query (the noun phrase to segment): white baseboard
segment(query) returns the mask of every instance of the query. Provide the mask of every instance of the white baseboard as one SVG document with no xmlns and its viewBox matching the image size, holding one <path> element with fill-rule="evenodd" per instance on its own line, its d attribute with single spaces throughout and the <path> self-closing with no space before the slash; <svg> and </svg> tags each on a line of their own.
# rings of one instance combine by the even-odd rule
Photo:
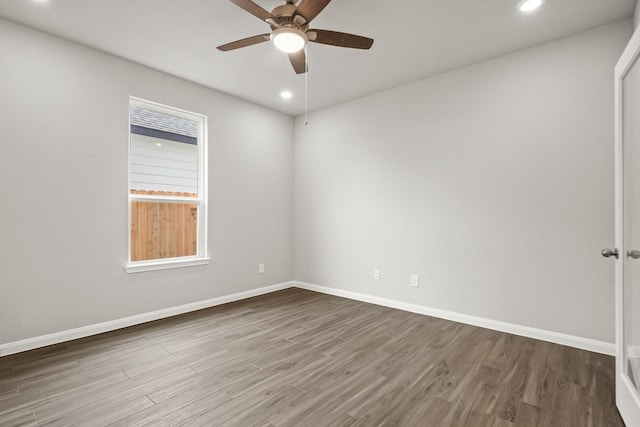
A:
<svg viewBox="0 0 640 427">
<path fill-rule="evenodd" d="M 615 349 L 614 344 L 545 330 L 498 321 L 414 304 L 338 289 L 296 281 L 295 286 L 304 289 L 346 298 L 402 310 L 435 317 L 512 334 L 546 341 L 608 355 L 615 355 Z"/>
<path fill-rule="evenodd" d="M 141 314 L 115 320 L 8 343 L 0 345 L 0 357 L 85 337 L 190 312 L 261 295 L 293 287 L 304 289 L 374 304 L 458 322 L 471 325 L 555 343 L 609 355 L 615 355 L 615 344 L 595 340 L 498 321 L 389 299 L 360 293 L 295 281 L 291 281 L 206 300 Z"/>
<path fill-rule="evenodd" d="M 295 286 L 294 282 L 285 282 L 256 289 L 196 302 L 168 308 L 96 324 L 27 339 L 4 344 L 0 344 L 0 357 L 85 337 L 169 317 L 219 305 L 253 297 Z"/>
</svg>

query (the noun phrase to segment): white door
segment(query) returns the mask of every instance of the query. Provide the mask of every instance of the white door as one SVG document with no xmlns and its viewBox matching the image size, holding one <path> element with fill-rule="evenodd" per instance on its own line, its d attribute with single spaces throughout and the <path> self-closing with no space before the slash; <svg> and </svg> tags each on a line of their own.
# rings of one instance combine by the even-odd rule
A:
<svg viewBox="0 0 640 427">
<path fill-rule="evenodd" d="M 615 68 L 616 126 L 615 151 L 616 163 L 615 194 L 616 204 L 615 211 L 616 245 L 617 249 L 613 251 L 604 250 L 603 255 L 613 255 L 617 258 L 616 265 L 616 404 L 627 426 L 640 426 L 640 220 L 640 60 L 640 31 L 636 31 Z"/>
</svg>

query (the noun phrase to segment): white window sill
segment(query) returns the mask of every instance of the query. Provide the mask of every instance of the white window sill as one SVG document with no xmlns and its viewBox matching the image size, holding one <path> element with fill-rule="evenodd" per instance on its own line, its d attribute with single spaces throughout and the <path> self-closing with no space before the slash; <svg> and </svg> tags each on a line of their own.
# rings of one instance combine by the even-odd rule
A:
<svg viewBox="0 0 640 427">
<path fill-rule="evenodd" d="M 134 273 L 160 270 L 178 268 L 202 265 L 206 265 L 210 263 L 211 258 L 172 258 L 174 259 L 133 262 L 124 266 L 126 273 Z"/>
</svg>

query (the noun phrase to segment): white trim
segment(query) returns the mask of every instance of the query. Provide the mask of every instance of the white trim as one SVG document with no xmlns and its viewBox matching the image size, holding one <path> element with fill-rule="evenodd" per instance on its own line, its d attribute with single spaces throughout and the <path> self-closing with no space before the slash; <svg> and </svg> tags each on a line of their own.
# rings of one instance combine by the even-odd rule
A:
<svg viewBox="0 0 640 427">
<path fill-rule="evenodd" d="M 627 426 L 633 426 L 638 424 L 630 424 L 640 418 L 640 399 L 636 390 L 636 388 L 627 375 L 619 375 L 616 379 L 616 404 L 623 420 Z"/>
<path fill-rule="evenodd" d="M 170 110 L 170 114 L 189 119 L 193 120 L 193 117 L 196 116 L 206 119 L 206 115 L 198 113 L 188 110 L 153 101 L 138 97 L 134 96 L 129 96 L 130 101 L 132 101 L 132 105 L 137 105 L 141 107 L 146 107 L 153 108 L 161 110 Z"/>
<path fill-rule="evenodd" d="M 0 345 L 0 357 L 89 336 L 119 329 L 219 305 L 294 287 L 346 298 L 458 322 L 471 325 L 569 346 L 599 353 L 610 355 L 614 355 L 614 345 L 609 343 L 493 320 L 478 317 L 364 294 L 296 281 L 290 281 L 278 284 L 206 300 L 160 310 L 69 330 Z"/>
<path fill-rule="evenodd" d="M 630 357 L 636 358 L 640 358 L 640 346 L 638 345 L 629 345 L 627 348 L 627 356 Z"/>
<path fill-rule="evenodd" d="M 463 314 L 435 308 L 354 292 L 296 281 L 295 286 L 304 289 L 365 302 L 453 321 L 503 332 L 550 342 L 613 356 L 615 350 L 614 344 L 545 330 Z"/>
<path fill-rule="evenodd" d="M 187 267 L 202 265 L 206 265 L 210 263 L 211 258 L 202 258 L 194 257 L 192 258 L 173 258 L 161 260 L 156 260 L 135 262 L 126 264 L 124 267 L 126 273 L 134 273 L 152 271 L 169 269 Z"/>
<path fill-rule="evenodd" d="M 628 43 L 615 67 L 614 80 L 614 128 L 615 136 L 614 153 L 615 170 L 614 174 L 615 184 L 615 242 L 620 256 L 616 261 L 615 274 L 615 319 L 616 341 L 616 403 L 621 416 L 627 425 L 640 425 L 640 395 L 637 389 L 631 382 L 627 374 L 627 349 L 625 349 L 625 317 L 627 308 L 624 301 L 624 274 L 627 250 L 626 246 L 624 225 L 625 221 L 624 202 L 624 146 L 627 142 L 624 135 L 625 117 L 625 79 L 636 63 L 640 54 L 640 31 L 636 30 Z"/>
<path fill-rule="evenodd" d="M 191 197 L 166 196 L 146 195 L 134 194 L 130 194 L 130 200 L 137 201 L 155 201 L 178 202 L 183 202 L 187 203 L 198 204 L 201 202 L 199 199 Z"/>
<path fill-rule="evenodd" d="M 203 224 L 198 223 L 198 230 L 199 232 L 197 244 L 197 253 L 199 257 L 206 258 L 209 256 L 207 247 L 208 243 L 208 224 L 209 220 L 208 191 L 209 193 L 208 184 L 208 147 L 209 143 L 208 136 L 208 117 L 205 115 L 201 115 L 198 145 L 198 174 L 199 178 L 198 189 L 201 202 L 198 208 L 198 213 L 197 220 Z"/>
<path fill-rule="evenodd" d="M 128 208 L 128 262 L 124 267 L 127 273 L 141 272 L 208 264 L 210 260 L 207 247 L 208 228 L 208 117 L 205 115 L 166 105 L 129 95 L 128 164 L 127 186 Z M 198 169 L 197 173 L 198 181 L 198 193 L 197 198 L 188 198 L 172 196 L 136 195 L 131 195 L 131 116 L 130 111 L 132 106 L 138 106 L 157 110 L 164 113 L 189 119 L 198 122 L 198 136 L 197 141 L 198 159 Z M 182 201 L 197 204 L 197 226 L 196 255 L 186 262 L 184 259 L 167 261 L 162 259 L 156 259 L 149 261 L 131 262 L 131 226 L 132 222 L 131 213 L 131 204 L 133 200 Z M 199 261 L 190 261 L 195 258 Z"/>
<path fill-rule="evenodd" d="M 4 344 L 0 344 L 0 357 L 85 337 L 115 330 L 148 322 L 232 302 L 257 296 L 293 287 L 295 282 L 282 283 L 251 290 L 205 300 L 123 318 L 73 329 Z"/>
<path fill-rule="evenodd" d="M 635 52 L 629 49 L 630 42 L 615 67 L 614 96 L 614 215 L 615 231 L 614 229 L 615 246 L 620 254 L 624 254 L 623 225 L 624 221 L 623 190 L 623 124 L 623 111 L 624 107 L 623 80 L 635 59 Z M 615 262 L 615 306 L 616 378 L 623 376 L 625 371 L 624 364 L 623 327 L 623 294 L 624 256 L 619 255 Z M 637 40 L 637 31 L 635 36 Z"/>
</svg>

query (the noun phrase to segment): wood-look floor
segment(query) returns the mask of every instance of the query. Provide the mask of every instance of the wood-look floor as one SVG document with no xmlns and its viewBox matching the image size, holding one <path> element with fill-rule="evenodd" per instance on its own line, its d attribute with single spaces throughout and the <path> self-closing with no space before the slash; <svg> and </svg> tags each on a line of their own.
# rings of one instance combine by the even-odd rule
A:
<svg viewBox="0 0 640 427">
<path fill-rule="evenodd" d="M 624 426 L 614 405 L 614 362 L 611 357 L 544 342 L 406 312 L 297 289 L 287 290 L 164 320 L 15 355 L 0 358 L 0 426 L 58 425 L 101 426 L 216 426 L 468 426 L 475 427 L 520 426 L 599 427 Z"/>
</svg>

